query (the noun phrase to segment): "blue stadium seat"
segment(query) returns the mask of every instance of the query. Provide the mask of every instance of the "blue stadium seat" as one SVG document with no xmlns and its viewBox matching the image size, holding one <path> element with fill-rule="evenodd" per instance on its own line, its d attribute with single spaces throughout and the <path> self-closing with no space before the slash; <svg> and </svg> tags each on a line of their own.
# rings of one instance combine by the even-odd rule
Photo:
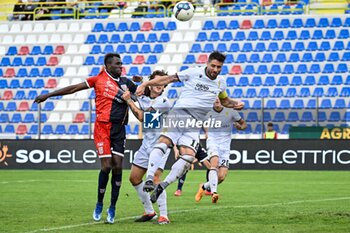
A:
<svg viewBox="0 0 350 233">
<path fill-rule="evenodd" d="M 114 52 L 114 48 L 113 45 L 108 44 L 108 45 L 105 46 L 103 50 L 103 54 L 113 53 Z"/>
<path fill-rule="evenodd" d="M 95 63 L 95 58 L 92 56 L 87 56 L 85 61 L 84 64 L 85 65 L 94 65 Z"/>
<path fill-rule="evenodd" d="M 333 112 L 335 111 L 331 112 L 329 117 L 328 121 L 333 122 L 337 122 L 341 121 L 341 117 L 339 112 Z"/>
<path fill-rule="evenodd" d="M 203 26 L 202 29 L 203 30 L 213 30 L 214 29 L 214 25 L 213 21 L 205 21 Z"/>
<path fill-rule="evenodd" d="M 283 99 L 283 101 L 282 99 L 278 108 L 281 109 L 290 109 L 291 107 L 289 99 Z"/>
<path fill-rule="evenodd" d="M 49 45 L 46 45 L 44 48 L 44 50 L 42 52 L 43 55 L 51 55 L 52 54 L 54 50 L 53 51 L 53 46 Z"/>
<path fill-rule="evenodd" d="M 133 35 L 129 33 L 125 33 L 127 34 L 124 34 L 122 41 L 124 43 L 130 43 L 134 41 L 133 39 Z"/>
<path fill-rule="evenodd" d="M 129 31 L 139 31 L 140 30 L 140 26 L 139 22 L 132 22 L 130 26 Z"/>
<path fill-rule="evenodd" d="M 310 39 L 310 34 L 309 30 L 302 30 L 299 37 L 300 40 L 306 40 Z"/>
<path fill-rule="evenodd" d="M 9 85 L 9 88 L 14 89 L 16 89 L 20 87 L 20 84 L 18 79 L 12 79 Z"/>
<path fill-rule="evenodd" d="M 84 135 L 88 135 L 90 133 L 89 126 L 90 125 L 84 124 L 79 132 L 79 134 Z"/>
<path fill-rule="evenodd" d="M 236 20 L 231 20 L 228 26 L 228 29 L 238 29 L 240 27 L 238 21 Z"/>
<path fill-rule="evenodd" d="M 313 58 L 311 53 L 306 53 L 308 52 L 304 53 L 302 58 L 301 61 L 304 62 L 308 62 L 313 61 Z"/>
<path fill-rule="evenodd" d="M 247 40 L 250 41 L 254 41 L 259 39 L 258 34 L 256 31 L 251 31 L 248 35 Z"/>
<path fill-rule="evenodd" d="M 62 77 L 64 75 L 64 71 L 62 67 L 57 67 L 52 75 L 54 77 Z"/>
<path fill-rule="evenodd" d="M 30 79 L 25 79 L 22 84 L 21 88 L 26 88 L 24 89 L 28 88 L 32 88 L 33 86 L 32 80 Z"/>
<path fill-rule="evenodd" d="M 255 98 L 257 94 L 256 93 L 256 89 L 254 88 L 251 88 L 247 89 L 247 91 L 245 97 L 248 98 Z"/>
<path fill-rule="evenodd" d="M 88 35 L 86 40 L 85 43 L 86 44 L 93 44 L 97 42 L 96 37 L 94 34 L 89 34 L 91 35 Z"/>
<path fill-rule="evenodd" d="M 22 122 L 22 118 L 20 113 L 14 113 L 11 118 L 9 122 L 12 123 L 18 123 Z"/>
<path fill-rule="evenodd" d="M 226 79 L 226 83 L 228 87 L 236 86 L 235 78 L 233 77 L 229 77 Z"/>
<path fill-rule="evenodd" d="M 260 62 L 260 59 L 259 54 L 252 53 L 250 56 L 249 61 L 251 63 L 255 63 Z"/>
<path fill-rule="evenodd" d="M 244 43 L 241 51 L 244 52 L 251 52 L 253 49 L 252 43 L 248 42 L 246 43 Z"/>
<path fill-rule="evenodd" d="M 254 29 L 260 29 L 265 28 L 264 21 L 260 19 L 256 20 L 253 26 Z"/>
<path fill-rule="evenodd" d="M 271 40 L 271 33 L 268 31 L 263 31 L 260 37 L 260 40 Z"/>
<path fill-rule="evenodd" d="M 154 31 L 160 31 L 165 30 L 165 26 L 163 22 L 161 21 L 157 21 L 159 22 L 156 22 L 153 28 Z"/>
<path fill-rule="evenodd" d="M 43 77 L 51 77 L 52 75 L 51 69 L 47 67 L 43 68 L 43 69 L 40 76 Z"/>
<path fill-rule="evenodd" d="M 304 101 L 301 99 L 296 99 L 293 104 L 292 108 L 295 109 L 303 109 L 304 107 Z"/>
<path fill-rule="evenodd" d="M 143 44 L 141 48 L 140 53 L 144 53 L 143 54 L 147 53 L 151 53 L 151 48 L 150 44 Z"/>
<path fill-rule="evenodd" d="M 299 121 L 299 117 L 297 112 L 289 112 L 287 119 L 287 122 L 294 122 Z"/>
<path fill-rule="evenodd" d="M 31 100 L 35 99 L 38 95 L 37 91 L 35 90 L 30 90 L 28 94 L 26 99 Z"/>
<path fill-rule="evenodd" d="M 240 47 L 238 43 L 231 43 L 230 47 L 229 52 L 239 52 L 240 51 Z"/>
<path fill-rule="evenodd" d="M 306 106 L 307 109 L 315 109 L 316 107 L 316 99 L 309 99 Z"/>
<path fill-rule="evenodd" d="M 66 132 L 65 125 L 61 124 L 58 124 L 55 129 L 54 134 L 59 135 L 66 134 Z"/>
<path fill-rule="evenodd" d="M 284 36 L 283 31 L 278 30 L 277 32 L 276 30 L 272 39 L 273 40 L 283 40 L 284 38 Z"/>
<path fill-rule="evenodd" d="M 306 111 L 307 112 L 303 112 L 300 120 L 302 122 L 310 122 L 314 121 L 313 115 L 312 112 Z"/>
<path fill-rule="evenodd" d="M 321 75 L 317 84 L 318 85 L 328 85 L 329 84 L 329 80 L 328 76 L 323 75 L 322 77 Z"/>
<path fill-rule="evenodd" d="M 158 38 L 156 33 L 150 33 L 148 36 L 146 41 L 149 43 L 153 43 L 158 41 Z"/>
<path fill-rule="evenodd" d="M 274 77 L 272 76 L 267 76 L 263 85 L 266 86 L 272 86 L 276 85 L 276 82 Z"/>
<path fill-rule="evenodd" d="M 202 52 L 209 53 L 213 51 L 214 51 L 214 45 L 212 43 L 209 43 L 205 44 Z"/>
<path fill-rule="evenodd" d="M 322 97 L 324 93 L 324 91 L 322 87 L 318 87 L 316 88 L 315 88 L 313 93 L 312 96 L 313 97 Z"/>
<path fill-rule="evenodd" d="M 304 26 L 304 27 L 309 28 L 315 27 L 316 25 L 315 19 L 313 18 L 308 18 L 306 21 L 305 25 Z"/>
<path fill-rule="evenodd" d="M 246 40 L 245 33 L 242 31 L 238 31 L 234 39 L 234 41 L 241 41 Z"/>
<path fill-rule="evenodd" d="M 90 74 L 88 75 L 91 76 L 96 76 L 100 71 L 100 67 L 93 67 L 91 70 Z"/>
<path fill-rule="evenodd" d="M 286 92 L 285 97 L 295 97 L 297 93 L 296 88 L 288 88 Z"/>
<path fill-rule="evenodd" d="M 277 74 L 281 73 L 281 68 L 279 64 L 276 64 L 272 65 L 272 66 L 269 72 L 267 73 L 272 74 Z"/>
<path fill-rule="evenodd" d="M 142 43 L 146 41 L 145 36 L 144 34 L 138 33 L 136 36 L 135 40 L 133 41 L 136 43 Z"/>
<path fill-rule="evenodd" d="M 5 54 L 8 56 L 10 56 L 17 55 L 18 51 L 17 53 L 17 47 L 13 46 L 10 46 L 8 49 L 7 53 Z"/>
<path fill-rule="evenodd" d="M 267 23 L 266 28 L 272 29 L 277 27 L 277 21 L 274 19 L 269 19 Z"/>
<path fill-rule="evenodd" d="M 275 88 L 271 96 L 274 97 L 280 97 L 284 96 L 283 89 L 281 88 Z"/>
<path fill-rule="evenodd" d="M 119 32 L 123 32 L 128 31 L 128 27 L 127 23 L 123 22 L 121 22 L 118 26 L 116 30 Z"/>
<path fill-rule="evenodd" d="M 167 97 L 170 99 L 177 98 L 178 98 L 178 94 L 176 89 L 169 89 Z"/>
<path fill-rule="evenodd" d="M 44 111 L 52 111 L 54 108 L 54 103 L 51 101 L 46 101 L 42 109 Z"/>
<path fill-rule="evenodd" d="M 315 85 L 316 81 L 315 83 L 315 77 L 313 76 L 307 76 L 305 80 L 304 85 Z"/>
<path fill-rule="evenodd" d="M 332 108 L 332 104 L 330 99 L 323 99 L 321 102 L 320 108 L 325 109 Z"/>
<path fill-rule="evenodd" d="M 340 18 L 333 18 L 330 26 L 333 27 L 338 27 L 342 26 L 342 23 Z"/>
<path fill-rule="evenodd" d="M 341 90 L 340 95 L 338 96 L 343 97 L 349 97 L 350 95 L 350 88 L 348 87 L 343 87 Z"/>
<path fill-rule="evenodd" d="M 112 34 L 112 35 L 109 41 L 111 43 L 120 43 L 121 41 L 120 35 L 118 34 Z"/>
<path fill-rule="evenodd" d="M 4 89 L 8 88 L 7 81 L 4 79 L 0 79 L 0 89 Z"/>
<path fill-rule="evenodd" d="M 27 69 L 25 68 L 20 68 L 17 73 L 16 76 L 17 77 L 27 77 L 28 76 L 27 71 Z"/>
<path fill-rule="evenodd" d="M 343 41 L 336 41 L 334 44 L 332 51 L 333 50 L 337 50 L 335 51 L 343 50 L 344 49 L 344 45 Z"/>
<path fill-rule="evenodd" d="M 15 57 L 13 60 L 11 65 L 14 66 L 22 66 L 23 65 L 22 58 L 20 57 Z"/>
<path fill-rule="evenodd" d="M 202 51 L 201 46 L 199 43 L 194 43 L 191 48 L 190 53 L 198 53 Z"/>
<path fill-rule="evenodd" d="M 261 104 L 262 106 L 261 100 L 254 100 L 253 104 L 251 108 L 254 109 L 261 109 Z"/>
<path fill-rule="evenodd" d="M 109 22 L 109 24 L 108 22 L 104 30 L 106 32 L 111 32 L 116 31 L 116 27 L 114 23 L 113 22 Z"/>
<path fill-rule="evenodd" d="M 258 96 L 260 98 L 264 98 L 268 97 L 270 93 L 269 94 L 269 89 L 267 88 L 264 88 L 260 89 Z"/>
<path fill-rule="evenodd" d="M 34 58 L 32 57 L 26 57 L 23 64 L 25 66 L 32 66 L 36 63 L 34 63 Z"/>
<path fill-rule="evenodd" d="M 243 74 L 254 74 L 255 73 L 254 68 L 254 66 L 252 65 L 247 65 L 244 69 L 242 73 Z"/>
<path fill-rule="evenodd" d="M 260 42 L 259 41 L 256 45 L 255 49 L 253 50 L 256 52 L 261 52 L 266 50 L 265 45 L 264 43 Z"/>
<path fill-rule="evenodd" d="M 217 45 L 217 49 L 216 50 L 220 52 L 226 52 L 228 50 L 225 43 L 220 43 Z M 225 62 L 227 60 L 226 58 Z M 231 56 L 232 58 L 232 53 Z"/>
<path fill-rule="evenodd" d="M 247 62 L 247 58 L 246 54 L 239 54 L 236 59 L 236 63 L 246 63 Z"/>
<path fill-rule="evenodd" d="M 285 53 L 281 53 L 277 54 L 275 61 L 275 62 L 280 63 L 286 62 L 287 58 L 286 60 L 286 56 Z"/>
<path fill-rule="evenodd" d="M 10 121 L 9 116 L 9 114 L 7 113 L 2 113 L 0 116 L 0 123 L 8 123 Z"/>
<path fill-rule="evenodd" d="M 327 61 L 339 61 L 339 56 L 338 52 L 333 52 L 329 54 L 329 57 Z"/>
<path fill-rule="evenodd" d="M 320 62 L 322 62 L 326 60 L 325 55 L 323 52 L 319 52 L 321 53 L 317 53 L 313 61 Z"/>
<path fill-rule="evenodd" d="M 283 122 L 287 119 L 285 119 L 285 115 L 284 112 L 276 112 L 273 119 L 274 122 Z"/>
<path fill-rule="evenodd" d="M 344 99 L 336 99 L 336 101 L 333 107 L 333 108 L 338 109 L 344 109 L 346 108 L 346 104 Z"/>
<path fill-rule="evenodd" d="M 197 42 L 206 41 L 207 41 L 207 36 L 206 32 L 199 32 L 196 40 Z"/>
<path fill-rule="evenodd" d="M 278 43 L 276 42 L 271 42 L 268 47 L 267 50 L 267 51 L 272 52 L 280 50 L 279 49 Z"/>
<path fill-rule="evenodd" d="M 140 73 L 138 67 L 130 67 L 129 72 L 126 74 L 129 76 L 140 75 Z"/>
<path fill-rule="evenodd" d="M 53 134 L 54 130 L 53 132 L 53 128 L 52 125 L 44 125 L 41 132 L 44 136 L 45 135 Z"/>
<path fill-rule="evenodd" d="M 124 55 L 122 61 L 123 65 L 128 65 L 132 63 L 133 62 L 133 58 L 129 55 L 125 55 L 125 57 Z"/>
<path fill-rule="evenodd" d="M 127 52 L 126 47 L 124 44 L 119 44 L 116 49 L 116 52 L 122 54 Z"/>
<path fill-rule="evenodd" d="M 102 53 L 102 50 L 100 45 L 93 45 L 93 46 L 91 50 L 90 54 L 97 54 Z"/>
<path fill-rule="evenodd" d="M 331 85 L 339 85 L 343 84 L 343 81 L 342 76 L 338 75 L 335 75 L 332 80 L 331 83 Z"/>
<path fill-rule="evenodd" d="M 340 63 L 340 65 L 339 63 L 335 72 L 338 73 L 347 73 L 348 71 L 347 64 L 343 63 Z"/>
<path fill-rule="evenodd" d="M 178 29 L 177 28 L 176 23 L 173 21 L 169 21 L 167 25 L 166 30 L 171 31 Z"/>
<path fill-rule="evenodd" d="M 347 122 L 348 124 L 350 121 L 350 112 L 345 112 L 344 115 L 343 121 Z"/>
<path fill-rule="evenodd" d="M 246 119 L 247 122 L 258 122 L 259 120 L 259 118 L 257 112 L 249 112 Z"/>
<path fill-rule="evenodd" d="M 283 51 L 287 51 L 285 52 L 290 51 L 292 50 L 292 46 L 290 42 L 283 42 L 283 43 L 280 50 Z"/>
<path fill-rule="evenodd" d="M 243 90 L 238 88 L 235 88 L 231 95 L 232 98 L 241 98 L 243 95 Z"/>
<path fill-rule="evenodd" d="M 16 102 L 10 101 L 9 103 L 8 101 L 6 108 L 3 110 L 8 111 L 16 111 L 17 107 L 17 106 Z"/>
<path fill-rule="evenodd" d="M 232 33 L 229 31 L 225 31 L 223 35 L 221 40 L 224 41 L 229 41 L 233 40 Z"/>
<path fill-rule="evenodd" d="M 286 40 L 296 40 L 297 38 L 297 34 L 295 30 L 292 30 L 288 31 L 286 38 Z"/>
<path fill-rule="evenodd" d="M 141 71 L 140 75 L 143 76 L 147 76 L 151 74 L 152 73 L 151 68 L 152 67 L 147 66 L 143 66 L 141 70 Z"/>
<path fill-rule="evenodd" d="M 278 81 L 277 84 L 277 86 L 285 86 L 289 85 L 289 81 L 287 76 L 281 76 Z"/>
<path fill-rule="evenodd" d="M 334 39 L 336 37 L 335 32 L 333 29 L 328 29 L 330 30 L 327 30 L 325 35 L 324 38 L 325 39 Z"/>
<path fill-rule="evenodd" d="M 79 130 L 77 125 L 70 125 L 67 132 L 66 133 L 66 134 L 71 135 L 75 135 L 79 133 Z M 56 130 L 57 132 L 57 127 Z"/>
<path fill-rule="evenodd" d="M 14 134 L 15 132 L 15 130 L 14 125 L 6 125 L 5 130 L 4 128 L 4 133 L 7 134 Z"/>
<path fill-rule="evenodd" d="M 273 58 L 271 53 L 265 53 L 262 59 L 262 62 L 267 63 L 269 63 L 273 61 Z"/>
<path fill-rule="evenodd" d="M 305 64 L 299 64 L 297 69 L 296 72 L 298 74 L 304 74 L 308 72 L 307 67 Z"/>
<path fill-rule="evenodd" d="M 146 64 L 156 64 L 157 63 L 157 59 L 156 55 L 152 55 L 148 56 L 148 57 L 145 63 Z"/>
<path fill-rule="evenodd" d="M 157 44 L 154 46 L 153 53 L 162 53 L 164 50 L 163 45 L 161 44 Z"/>
<path fill-rule="evenodd" d="M 241 87 L 245 86 L 249 86 L 249 82 L 248 77 L 244 76 L 242 76 L 241 78 L 240 76 L 239 82 L 238 80 L 237 86 Z"/>
<path fill-rule="evenodd" d="M 95 99 L 96 98 L 96 94 L 94 90 L 92 90 L 90 94 L 89 99 Z"/>
<path fill-rule="evenodd" d="M 338 92 L 336 87 L 329 87 L 327 91 L 324 96 L 330 97 L 334 97 L 338 96 Z"/>
<path fill-rule="evenodd" d="M 349 38 L 349 31 L 346 29 L 342 29 L 339 34 L 338 39 L 345 39 Z"/>
<path fill-rule="evenodd" d="M 264 111 L 263 116 L 264 123 L 265 122 L 270 122 L 272 120 L 271 113 L 267 111 Z"/>
<path fill-rule="evenodd" d="M 294 76 L 290 84 L 293 86 L 297 86 L 302 85 L 302 80 L 301 76 Z"/>
<path fill-rule="evenodd" d="M 262 85 L 262 81 L 260 76 L 255 76 L 254 78 L 253 76 L 252 83 L 251 81 L 250 86 L 261 86 Z"/>
<path fill-rule="evenodd" d="M 301 97 L 309 97 L 311 95 L 310 90 L 308 87 L 304 87 L 300 89 L 300 92 L 298 96 Z"/>
<path fill-rule="evenodd" d="M 219 20 L 216 25 L 215 28 L 217 30 L 223 30 L 227 28 L 226 21 L 222 20 Z"/>
<path fill-rule="evenodd" d="M 329 23 L 327 18 L 321 18 L 317 26 L 318 27 L 329 27 Z"/>
</svg>

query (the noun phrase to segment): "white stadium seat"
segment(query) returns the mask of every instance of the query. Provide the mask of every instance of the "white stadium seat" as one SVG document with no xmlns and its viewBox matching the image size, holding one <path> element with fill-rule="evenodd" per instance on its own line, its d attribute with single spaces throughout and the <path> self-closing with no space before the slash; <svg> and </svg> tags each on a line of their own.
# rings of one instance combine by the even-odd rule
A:
<svg viewBox="0 0 350 233">
<path fill-rule="evenodd" d="M 13 33 L 17 33 L 21 32 L 21 29 L 20 24 L 13 24 L 11 27 L 11 28 L 10 32 Z"/>
<path fill-rule="evenodd" d="M 46 26 L 46 30 L 44 31 L 49 32 L 56 32 L 56 24 L 54 23 L 48 23 Z"/>
<path fill-rule="evenodd" d="M 189 47 L 188 43 L 181 43 L 179 46 L 178 51 L 180 51 L 182 53 L 188 53 L 189 51 Z"/>
<path fill-rule="evenodd" d="M 19 44 L 20 45 L 25 43 L 25 36 L 23 35 L 17 35 L 15 38 L 14 42 L 15 44 Z"/>
<path fill-rule="evenodd" d="M 68 31 L 68 27 L 67 23 L 59 23 L 57 27 L 57 30 L 55 31 L 60 32 L 67 32 Z"/>
<path fill-rule="evenodd" d="M 178 52 L 176 48 L 176 44 L 172 43 L 168 43 L 170 44 L 167 44 L 165 49 L 165 53 L 174 53 Z"/>
<path fill-rule="evenodd" d="M 73 120 L 73 118 L 72 113 L 64 112 L 66 113 L 63 113 L 62 117 L 60 122 L 64 122 L 65 123 L 74 121 Z"/>
<path fill-rule="evenodd" d="M 5 33 L 9 32 L 9 25 L 7 24 L 1 24 L 0 27 L 0 33 Z"/>
<path fill-rule="evenodd" d="M 83 62 L 83 57 L 81 56 L 74 56 L 72 63 L 72 65 L 82 65 L 84 61 Z"/>
<path fill-rule="evenodd" d="M 41 23 L 35 23 L 34 26 L 33 32 L 42 33 L 46 30 L 44 30 L 44 25 Z"/>
<path fill-rule="evenodd" d="M 68 54 L 77 54 L 78 52 L 78 46 L 76 45 L 69 45 L 67 48 L 65 53 Z"/>
<path fill-rule="evenodd" d="M 174 32 L 171 39 L 171 42 L 177 42 L 181 41 L 179 42 L 183 41 L 183 33 L 180 31 L 176 32 Z"/>
<path fill-rule="evenodd" d="M 90 50 L 90 45 L 84 44 L 80 46 L 78 54 L 89 54 Z"/>
<path fill-rule="evenodd" d="M 68 67 L 66 70 L 65 74 L 63 75 L 65 76 L 72 77 L 76 76 L 76 68 L 74 67 Z"/>
<path fill-rule="evenodd" d="M 33 24 L 25 23 L 27 24 L 23 24 L 22 29 L 22 33 L 31 33 L 33 30 Z"/>
<path fill-rule="evenodd" d="M 58 101 L 55 105 L 55 111 L 66 111 L 67 109 L 67 102 L 65 101 Z"/>
<path fill-rule="evenodd" d="M 13 44 L 13 37 L 10 35 L 5 35 L 3 38 L 2 43 L 5 44 Z"/>
<path fill-rule="evenodd" d="M 82 34 L 76 34 L 74 38 L 74 39 L 73 43 L 77 43 L 81 44 L 84 43 L 85 39 L 85 36 Z"/>
<path fill-rule="evenodd" d="M 44 44 L 48 44 L 49 43 L 49 39 L 47 34 L 40 34 L 38 38 L 38 43 Z"/>
<path fill-rule="evenodd" d="M 59 122 L 60 120 L 60 114 L 56 112 L 51 112 L 51 113 L 48 118 L 47 122 L 50 123 L 55 122 Z"/>
<path fill-rule="evenodd" d="M 63 43 L 67 43 L 68 44 L 72 42 L 73 38 L 72 34 L 70 34 L 66 33 L 68 34 L 63 34 L 61 41 Z"/>
<path fill-rule="evenodd" d="M 71 63 L 71 56 L 62 56 L 61 61 L 60 59 L 59 65 L 70 65 Z"/>
<path fill-rule="evenodd" d="M 60 34 L 52 34 L 51 36 L 50 43 L 52 44 L 56 44 L 61 43 L 61 38 Z"/>
<path fill-rule="evenodd" d="M 79 23 L 75 22 L 73 23 L 71 23 L 69 27 L 69 30 L 67 31 L 72 32 L 79 32 L 80 30 Z"/>
<path fill-rule="evenodd" d="M 81 30 L 79 31 L 84 32 L 91 32 L 92 28 L 91 25 L 92 24 L 88 22 L 84 22 L 82 25 Z"/>
<path fill-rule="evenodd" d="M 24 43 L 29 44 L 33 44 L 37 42 L 37 36 L 33 34 L 29 34 L 26 39 L 26 42 Z"/>
<path fill-rule="evenodd" d="M 166 64 L 170 63 L 170 56 L 167 54 L 162 54 L 160 57 L 158 64 Z"/>
</svg>

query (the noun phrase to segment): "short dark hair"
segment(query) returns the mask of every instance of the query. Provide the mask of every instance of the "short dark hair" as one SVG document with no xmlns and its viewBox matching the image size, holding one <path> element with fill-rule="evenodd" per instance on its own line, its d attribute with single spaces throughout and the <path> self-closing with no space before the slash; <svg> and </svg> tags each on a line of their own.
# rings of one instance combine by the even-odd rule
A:
<svg viewBox="0 0 350 233">
<path fill-rule="evenodd" d="M 104 62 L 105 67 L 107 64 L 110 64 L 113 58 L 116 57 L 120 59 L 121 58 L 119 54 L 117 53 L 109 53 L 105 55 Z"/>
<path fill-rule="evenodd" d="M 208 62 L 209 60 L 209 62 L 215 59 L 216 60 L 223 63 L 225 61 L 226 57 L 226 55 L 218 51 L 216 51 L 212 52 L 209 56 Z"/>
<path fill-rule="evenodd" d="M 154 70 L 150 76 L 149 75 L 149 80 L 150 80 L 154 79 L 156 75 L 161 76 L 166 76 L 167 74 L 168 73 L 162 70 L 155 70 L 155 72 Z M 148 88 L 146 88 L 144 92 L 145 97 L 146 96 L 150 96 L 150 89 Z"/>
<path fill-rule="evenodd" d="M 267 125 L 267 126 L 272 127 L 273 125 L 272 121 L 271 123 L 270 121 Z"/>
</svg>

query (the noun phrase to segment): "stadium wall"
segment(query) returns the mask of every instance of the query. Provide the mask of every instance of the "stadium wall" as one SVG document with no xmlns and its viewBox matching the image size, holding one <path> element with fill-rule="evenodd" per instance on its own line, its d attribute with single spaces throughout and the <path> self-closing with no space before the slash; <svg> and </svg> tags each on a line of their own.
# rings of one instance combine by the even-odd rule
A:
<svg viewBox="0 0 350 233">
<path fill-rule="evenodd" d="M 231 146 L 230 164 L 230 169 L 265 169 L 288 170 L 350 170 L 350 153 L 348 140 L 278 140 L 274 141 L 250 140 L 233 140 Z M 100 167 L 99 161 L 92 140 L 48 140 L 44 141 L 36 140 L 5 140 L 0 142 L 0 169 L 96 169 Z M 129 169 L 136 151 L 141 146 L 141 140 L 127 140 L 124 163 L 124 168 Z M 167 164 L 166 169 L 170 168 L 174 161 L 174 155 L 170 154 Z M 202 145 L 206 146 L 204 140 Z"/>
</svg>

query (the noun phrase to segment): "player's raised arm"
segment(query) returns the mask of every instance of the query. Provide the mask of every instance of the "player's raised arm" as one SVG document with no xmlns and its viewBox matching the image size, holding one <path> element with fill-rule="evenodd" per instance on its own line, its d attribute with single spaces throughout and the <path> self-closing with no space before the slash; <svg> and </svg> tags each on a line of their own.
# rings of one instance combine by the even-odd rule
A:
<svg viewBox="0 0 350 233">
<path fill-rule="evenodd" d="M 137 119 L 141 122 L 143 122 L 144 118 L 143 119 L 144 111 L 137 107 L 134 101 L 132 100 L 130 91 L 128 90 L 123 93 L 122 97 L 126 102 Z"/>
<path fill-rule="evenodd" d="M 169 84 L 170 83 L 179 81 L 179 79 L 177 75 L 175 74 L 176 75 L 162 76 L 156 75 L 154 79 L 148 81 L 144 81 L 141 85 L 139 85 L 136 91 L 136 95 L 140 96 L 141 95 L 143 94 L 146 87 L 153 86 L 164 86 Z"/>
<path fill-rule="evenodd" d="M 60 96 L 65 95 L 72 94 L 81 90 L 87 89 L 89 88 L 85 81 L 81 83 L 77 84 L 68 86 L 46 94 L 40 95 L 35 98 L 34 102 L 39 103 L 46 101 L 46 99 L 51 98 L 49 97 Z"/>
<path fill-rule="evenodd" d="M 234 100 L 229 97 L 228 96 L 226 91 L 219 93 L 219 98 L 221 103 L 224 107 L 231 108 L 238 110 L 240 110 L 244 108 L 244 102 L 239 101 L 235 100 Z"/>
</svg>

